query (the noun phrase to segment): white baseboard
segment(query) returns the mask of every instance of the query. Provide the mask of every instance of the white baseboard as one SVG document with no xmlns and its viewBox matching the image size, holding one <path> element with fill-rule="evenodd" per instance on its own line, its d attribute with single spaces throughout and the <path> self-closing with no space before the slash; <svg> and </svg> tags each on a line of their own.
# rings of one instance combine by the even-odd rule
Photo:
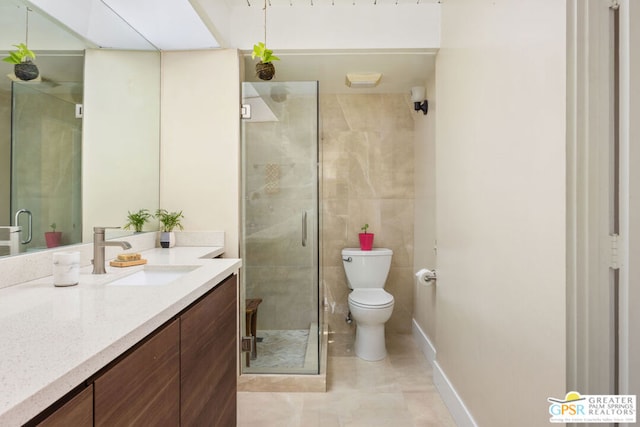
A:
<svg viewBox="0 0 640 427">
<path fill-rule="evenodd" d="M 436 356 L 436 352 L 435 348 L 431 342 L 426 334 L 418 324 L 414 318 L 412 321 L 412 334 L 414 339 L 429 363 L 432 365 L 434 364 Z"/>
<path fill-rule="evenodd" d="M 477 427 L 476 423 L 462 400 L 438 363 L 436 359 L 436 350 L 429 338 L 413 318 L 412 327 L 412 334 L 417 344 L 429 362 L 433 367 L 433 381 L 442 399 L 458 427 Z"/>
<path fill-rule="evenodd" d="M 477 427 L 476 423 L 464 404 L 464 403 L 448 379 L 446 375 L 439 365 L 437 361 L 434 361 L 433 366 L 433 380 L 442 398 L 458 427 Z"/>
</svg>

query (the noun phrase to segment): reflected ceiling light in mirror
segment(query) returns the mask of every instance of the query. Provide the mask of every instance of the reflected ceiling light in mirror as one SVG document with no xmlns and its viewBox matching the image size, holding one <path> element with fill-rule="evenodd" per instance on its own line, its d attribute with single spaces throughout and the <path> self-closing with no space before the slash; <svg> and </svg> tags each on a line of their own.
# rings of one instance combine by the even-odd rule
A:
<svg viewBox="0 0 640 427">
<path fill-rule="evenodd" d="M 161 50 L 204 49 L 221 47 L 217 41 L 205 25 L 188 0 L 159 1 L 155 0 L 100 0 L 107 6 L 128 23 L 145 38 L 156 47 Z"/>
</svg>

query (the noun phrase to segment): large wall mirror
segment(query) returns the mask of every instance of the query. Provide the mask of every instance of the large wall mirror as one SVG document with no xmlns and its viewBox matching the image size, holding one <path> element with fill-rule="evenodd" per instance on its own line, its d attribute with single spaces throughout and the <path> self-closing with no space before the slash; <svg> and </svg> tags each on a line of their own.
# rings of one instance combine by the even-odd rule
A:
<svg viewBox="0 0 640 427">
<path fill-rule="evenodd" d="M 160 54 L 150 44 L 147 50 L 118 50 L 102 49 L 74 33 L 27 2 L 20 0 L 0 0 L 0 56 L 4 58 L 14 45 L 28 41 L 28 45 L 37 55 L 35 62 L 41 74 L 37 80 L 25 82 L 14 79 L 12 63 L 0 62 L 0 256 L 4 256 L 47 248 L 46 234 L 54 223 L 64 245 L 92 241 L 92 227 L 97 226 L 124 226 L 128 212 L 145 208 L 152 212 L 159 207 L 159 182 Z M 9 245 L 11 227 L 17 224 L 21 227 L 18 249 Z M 156 224 L 149 224 L 146 229 L 151 230 Z"/>
</svg>

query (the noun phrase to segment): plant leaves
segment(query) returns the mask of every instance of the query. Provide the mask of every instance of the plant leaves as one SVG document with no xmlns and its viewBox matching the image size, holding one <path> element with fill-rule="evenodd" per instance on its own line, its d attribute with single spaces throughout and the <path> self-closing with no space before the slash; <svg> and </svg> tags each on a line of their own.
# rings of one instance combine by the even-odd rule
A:
<svg viewBox="0 0 640 427">
<path fill-rule="evenodd" d="M 262 63 L 268 63 L 275 60 L 279 60 L 279 58 L 273 55 L 273 51 L 266 48 L 265 42 L 259 42 L 253 46 L 252 59 L 259 58 Z"/>
<path fill-rule="evenodd" d="M 13 51 L 9 52 L 9 56 L 3 59 L 4 62 L 15 64 L 19 64 L 23 62 L 26 58 L 30 58 L 35 59 L 36 57 L 35 53 L 29 49 L 24 42 L 13 46 L 17 48 L 17 51 Z"/>
</svg>

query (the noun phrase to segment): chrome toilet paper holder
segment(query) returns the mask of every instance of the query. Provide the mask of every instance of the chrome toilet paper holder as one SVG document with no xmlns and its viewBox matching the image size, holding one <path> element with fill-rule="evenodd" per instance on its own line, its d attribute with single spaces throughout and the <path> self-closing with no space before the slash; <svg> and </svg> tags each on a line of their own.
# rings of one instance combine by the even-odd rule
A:
<svg viewBox="0 0 640 427">
<path fill-rule="evenodd" d="M 426 283 L 430 283 L 437 280 L 437 277 L 436 270 L 422 269 L 416 273 L 416 275 L 420 281 L 421 280 L 425 282 Z"/>
</svg>

